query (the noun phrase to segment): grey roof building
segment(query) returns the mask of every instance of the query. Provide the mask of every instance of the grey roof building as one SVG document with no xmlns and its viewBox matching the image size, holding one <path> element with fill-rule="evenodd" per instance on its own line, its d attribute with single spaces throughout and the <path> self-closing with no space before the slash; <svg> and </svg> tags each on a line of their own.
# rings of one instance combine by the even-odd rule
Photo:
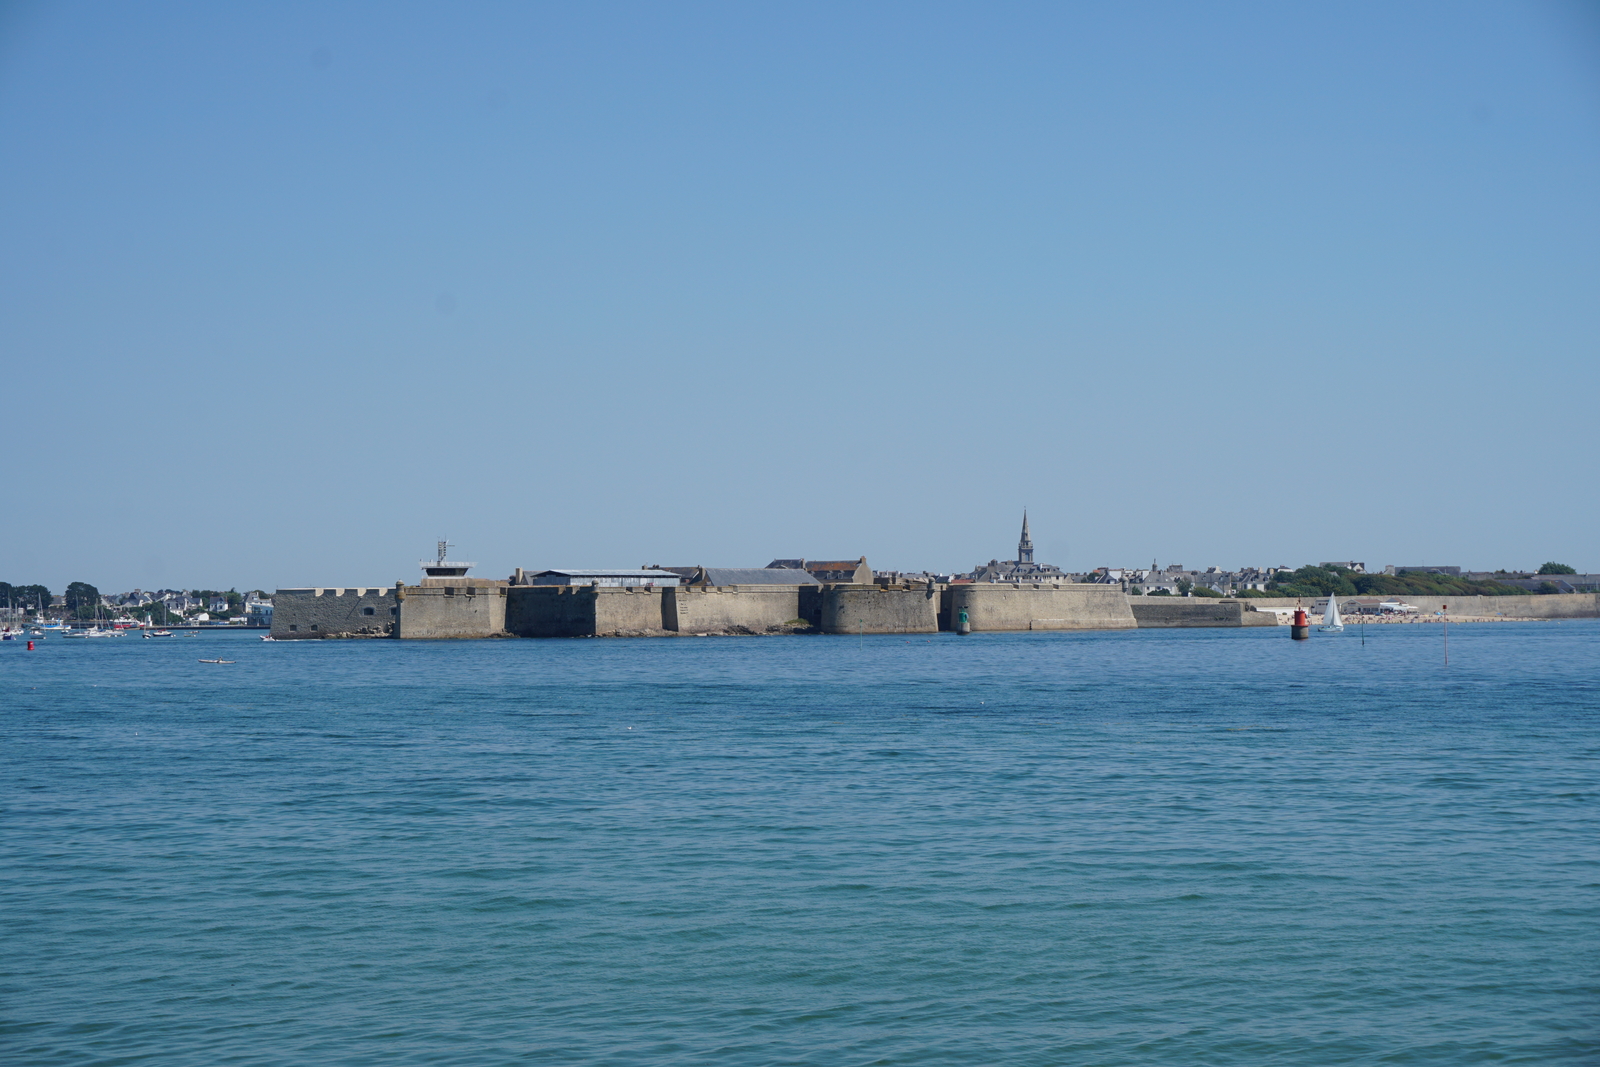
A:
<svg viewBox="0 0 1600 1067">
<path fill-rule="evenodd" d="M 686 585 L 732 586 L 737 585 L 779 585 L 792 586 L 821 584 L 813 574 L 804 569 L 771 567 L 767 568 L 709 568 L 696 566 L 692 567 L 665 567 L 660 569 L 676 573 Z"/>
<path fill-rule="evenodd" d="M 768 565 L 768 569 L 797 569 L 807 571 L 820 583 L 873 584 L 874 575 L 864 556 L 856 560 L 775 559 Z"/>
<path fill-rule="evenodd" d="M 973 582 L 1057 581 L 1071 581 L 1070 576 L 1054 565 L 1036 563 L 1034 559 L 1034 548 L 1031 538 L 1027 516 L 1025 510 L 1022 523 L 1017 559 L 1005 561 L 991 560 L 988 564 L 976 566 L 971 576 Z"/>
</svg>

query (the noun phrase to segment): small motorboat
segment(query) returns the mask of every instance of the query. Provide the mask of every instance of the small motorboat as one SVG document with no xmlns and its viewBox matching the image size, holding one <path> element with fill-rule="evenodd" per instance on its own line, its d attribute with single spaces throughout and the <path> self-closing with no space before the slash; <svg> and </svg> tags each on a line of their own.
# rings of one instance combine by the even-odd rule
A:
<svg viewBox="0 0 1600 1067">
<path fill-rule="evenodd" d="M 202 663 L 219 664 L 231 664 L 236 663 L 236 661 L 221 659 L 212 659 L 202 658 L 198 660 Z"/>
</svg>

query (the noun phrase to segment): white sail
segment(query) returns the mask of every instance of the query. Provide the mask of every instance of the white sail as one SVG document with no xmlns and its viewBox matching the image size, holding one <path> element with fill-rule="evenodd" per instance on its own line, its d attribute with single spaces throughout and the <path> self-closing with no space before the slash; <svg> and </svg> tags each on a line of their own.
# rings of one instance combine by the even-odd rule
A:
<svg viewBox="0 0 1600 1067">
<path fill-rule="evenodd" d="M 1323 629 L 1328 630 L 1335 630 L 1342 629 L 1342 619 L 1338 607 L 1336 595 L 1330 595 L 1324 616 Z"/>
</svg>

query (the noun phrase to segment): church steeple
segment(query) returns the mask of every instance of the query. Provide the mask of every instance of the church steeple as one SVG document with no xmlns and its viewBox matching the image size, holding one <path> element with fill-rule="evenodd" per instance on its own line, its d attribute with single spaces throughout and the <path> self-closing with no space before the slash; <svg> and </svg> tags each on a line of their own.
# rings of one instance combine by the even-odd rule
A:
<svg viewBox="0 0 1600 1067">
<path fill-rule="evenodd" d="M 1034 548 L 1030 535 L 1027 514 L 1025 509 L 1018 549 L 1017 562 L 1031 564 L 1034 560 Z"/>
</svg>

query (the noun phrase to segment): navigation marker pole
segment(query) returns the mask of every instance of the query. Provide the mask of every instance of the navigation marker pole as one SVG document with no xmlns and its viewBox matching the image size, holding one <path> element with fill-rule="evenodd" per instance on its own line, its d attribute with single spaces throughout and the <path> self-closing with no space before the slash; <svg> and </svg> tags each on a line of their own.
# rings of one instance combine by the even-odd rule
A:
<svg viewBox="0 0 1600 1067">
<path fill-rule="evenodd" d="M 1448 604 L 1441 604 L 1441 614 L 1443 618 L 1444 650 L 1444 665 L 1447 667 L 1449 663 L 1448 652 Z"/>
</svg>

